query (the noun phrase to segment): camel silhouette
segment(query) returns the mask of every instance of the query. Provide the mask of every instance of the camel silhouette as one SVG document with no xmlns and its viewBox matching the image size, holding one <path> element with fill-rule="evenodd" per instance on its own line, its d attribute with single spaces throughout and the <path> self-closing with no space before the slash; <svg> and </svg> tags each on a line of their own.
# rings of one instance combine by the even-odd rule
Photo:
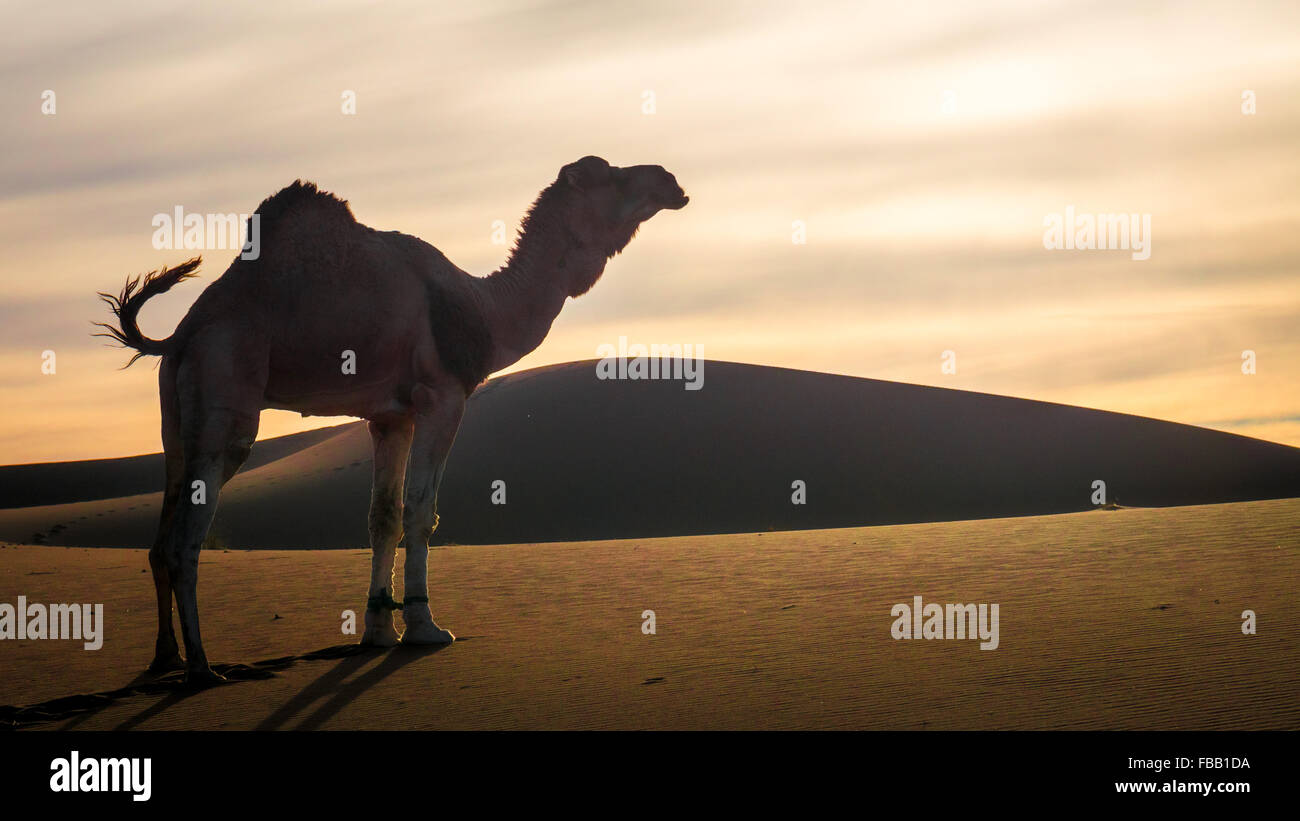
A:
<svg viewBox="0 0 1300 821">
<path fill-rule="evenodd" d="M 529 210 L 506 265 L 485 278 L 461 271 L 434 247 L 409 234 L 375 230 L 357 222 L 346 202 L 300 179 L 260 204 L 261 249 L 256 259 L 239 258 L 203 292 L 168 339 L 146 339 L 137 326 L 137 313 L 148 299 L 195 275 L 201 258 L 129 279 L 118 296 L 102 293 L 118 324 L 99 323 L 107 336 L 136 351 L 128 366 L 142 356 L 162 356 L 159 379 L 166 482 L 163 508 L 150 556 L 160 621 L 151 672 L 184 668 L 187 683 L 200 686 L 222 680 L 208 665 L 200 636 L 197 591 L 199 554 L 217 507 L 220 490 L 245 461 L 257 436 L 260 410 L 273 407 L 311 415 L 346 415 L 367 418 L 375 455 L 368 530 L 373 554 L 363 644 L 446 644 L 455 638 L 433 621 L 427 598 L 427 542 L 437 524 L 436 499 L 443 471 L 469 396 L 487 376 L 514 363 L 540 345 L 568 297 L 579 297 L 596 283 L 609 260 L 629 243 L 641 224 L 663 209 L 682 209 L 689 200 L 673 175 L 659 166 L 616 167 L 592 155 L 565 166 Z M 398 540 L 405 546 L 404 603 L 391 597 Z M 172 595 L 179 612 L 185 653 L 181 660 L 172 624 Z M 406 630 L 398 635 L 392 611 L 401 608 Z"/>
</svg>

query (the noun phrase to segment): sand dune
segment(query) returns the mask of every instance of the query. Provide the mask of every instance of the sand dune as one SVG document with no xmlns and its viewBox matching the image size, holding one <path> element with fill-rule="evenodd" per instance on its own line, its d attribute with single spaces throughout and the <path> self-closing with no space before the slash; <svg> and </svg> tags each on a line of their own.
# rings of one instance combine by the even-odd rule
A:
<svg viewBox="0 0 1300 821">
<path fill-rule="evenodd" d="M 115 498 L 154 493 L 159 487 L 164 468 L 162 453 L 122 458 L 0 466 L 0 506 L 7 508 L 26 507 Z M 242 469 L 247 472 L 338 435 L 346 425 L 329 427 L 260 441 Z"/>
<path fill-rule="evenodd" d="M 1093 480 L 1106 481 L 1110 500 L 1131 506 L 1171 506 L 1300 496 L 1300 449 L 1141 417 L 975 393 L 724 362 L 706 363 L 704 390 L 688 391 L 675 381 L 601 381 L 588 361 L 539 369 L 495 379 L 475 394 L 447 468 L 437 540 L 462 544 L 579 540 L 838 527 L 1057 513 L 1090 509 Z M 243 548 L 344 548 L 365 546 L 371 458 L 365 426 L 352 424 L 257 444 L 253 462 L 233 480 L 223 497 L 213 533 L 219 542 Z M 160 497 L 147 491 L 146 467 L 154 465 L 154 487 L 162 483 L 158 459 L 138 456 L 118 464 L 126 478 L 115 480 L 113 461 L 0 468 L 0 539 L 64 545 L 136 547 L 151 544 Z M 807 504 L 791 504 L 793 481 L 806 482 Z M 506 482 L 507 504 L 492 505 L 492 483 Z M 125 490 L 97 500 L 113 485 Z"/>
<path fill-rule="evenodd" d="M 117 729 L 443 728 L 1300 729 L 1300 609 L 1294 593 L 1300 577 L 1300 499 L 1249 503 L 848 529 L 592 542 L 444 548 L 431 555 L 434 614 L 462 639 L 442 651 L 316 651 L 356 640 L 340 632 L 341 611 L 363 607 L 369 555 L 362 551 L 213 551 L 204 555 L 201 597 L 209 656 L 242 681 L 186 697 L 165 682 L 95 700 L 83 695 L 129 686 L 152 654 L 152 592 L 142 550 L 13 547 L 0 549 L 6 590 L 40 601 L 101 601 L 106 605 L 107 637 L 101 651 L 88 652 L 69 642 L 0 642 L 0 703 L 18 707 L 73 696 L 35 711 L 0 709 L 0 718 L 44 728 Z M 1000 603 L 1000 647 L 982 652 L 973 641 L 902 641 L 891 638 L 891 607 L 918 594 L 933 602 Z M 1247 608 L 1258 613 L 1259 634 L 1242 635 L 1240 615 Z M 656 635 L 642 634 L 642 612 L 656 611 Z"/>
</svg>

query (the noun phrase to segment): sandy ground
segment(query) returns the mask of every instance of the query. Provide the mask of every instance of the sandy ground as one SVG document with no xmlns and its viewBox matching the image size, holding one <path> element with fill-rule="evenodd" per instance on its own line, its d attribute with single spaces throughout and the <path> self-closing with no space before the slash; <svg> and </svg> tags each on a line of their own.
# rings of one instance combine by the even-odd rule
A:
<svg viewBox="0 0 1300 821">
<path fill-rule="evenodd" d="M 430 554 L 435 618 L 461 638 L 441 651 L 401 649 L 310 659 L 299 654 L 354 641 L 340 630 L 342 611 L 363 607 L 369 557 L 361 551 L 214 551 L 204 554 L 200 591 L 208 653 L 215 663 L 280 661 L 260 668 L 264 676 L 189 695 L 164 687 L 101 700 L 88 711 L 32 726 L 48 729 L 835 728 L 896 729 L 1300 729 L 1300 499 L 851 529 L 575 543 L 442 548 Z M 154 632 L 151 583 L 143 550 L 8 546 L 0 550 L 0 601 L 103 602 L 108 634 L 101 651 L 82 651 L 78 642 L 0 641 L 0 704 L 29 705 L 65 696 L 113 690 L 135 682 L 151 654 Z M 891 607 L 918 594 L 933 602 L 998 602 L 1001 647 L 982 652 L 974 641 L 896 641 L 890 636 Z M 1241 634 L 1241 612 L 1258 613 L 1258 635 Z M 657 634 L 642 634 L 642 611 L 655 610 Z"/>
</svg>

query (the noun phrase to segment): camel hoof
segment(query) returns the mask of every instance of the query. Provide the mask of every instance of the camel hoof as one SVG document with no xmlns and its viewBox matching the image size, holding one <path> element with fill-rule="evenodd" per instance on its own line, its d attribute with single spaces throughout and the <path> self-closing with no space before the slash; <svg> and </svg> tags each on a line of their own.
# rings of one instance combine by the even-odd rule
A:
<svg viewBox="0 0 1300 821">
<path fill-rule="evenodd" d="M 455 642 L 455 636 L 449 631 L 441 629 L 434 623 L 430 621 L 409 626 L 401 638 L 401 644 L 406 645 L 438 645 L 449 644 Z"/>
<path fill-rule="evenodd" d="M 167 655 L 156 655 L 146 671 L 148 674 L 156 676 L 183 669 L 185 666 L 184 662 L 178 653 L 174 652 Z"/>
<path fill-rule="evenodd" d="M 393 647 L 399 643 L 400 637 L 392 623 L 384 625 L 378 625 L 367 627 L 360 641 L 362 646 L 383 647 Z"/>
<path fill-rule="evenodd" d="M 206 667 L 187 670 L 184 682 L 186 689 L 202 689 L 226 683 L 227 678 Z"/>
</svg>

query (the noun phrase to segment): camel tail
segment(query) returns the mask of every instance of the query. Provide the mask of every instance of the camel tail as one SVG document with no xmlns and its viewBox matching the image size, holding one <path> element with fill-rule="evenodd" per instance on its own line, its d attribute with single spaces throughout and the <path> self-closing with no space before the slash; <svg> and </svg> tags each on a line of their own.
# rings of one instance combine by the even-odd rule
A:
<svg viewBox="0 0 1300 821">
<path fill-rule="evenodd" d="M 123 368 L 128 367 L 143 356 L 161 356 L 171 351 L 172 336 L 162 340 L 147 339 L 140 331 L 137 324 L 137 314 L 145 302 L 152 297 L 165 292 L 183 280 L 197 276 L 197 270 L 201 262 L 201 257 L 195 257 L 177 266 L 147 273 L 142 278 L 138 276 L 129 278 L 117 296 L 99 291 L 98 296 L 106 303 L 118 320 L 118 325 L 99 322 L 92 323 L 104 329 L 104 333 L 97 333 L 92 335 L 112 339 L 122 346 L 131 348 L 137 351 Z"/>
</svg>

